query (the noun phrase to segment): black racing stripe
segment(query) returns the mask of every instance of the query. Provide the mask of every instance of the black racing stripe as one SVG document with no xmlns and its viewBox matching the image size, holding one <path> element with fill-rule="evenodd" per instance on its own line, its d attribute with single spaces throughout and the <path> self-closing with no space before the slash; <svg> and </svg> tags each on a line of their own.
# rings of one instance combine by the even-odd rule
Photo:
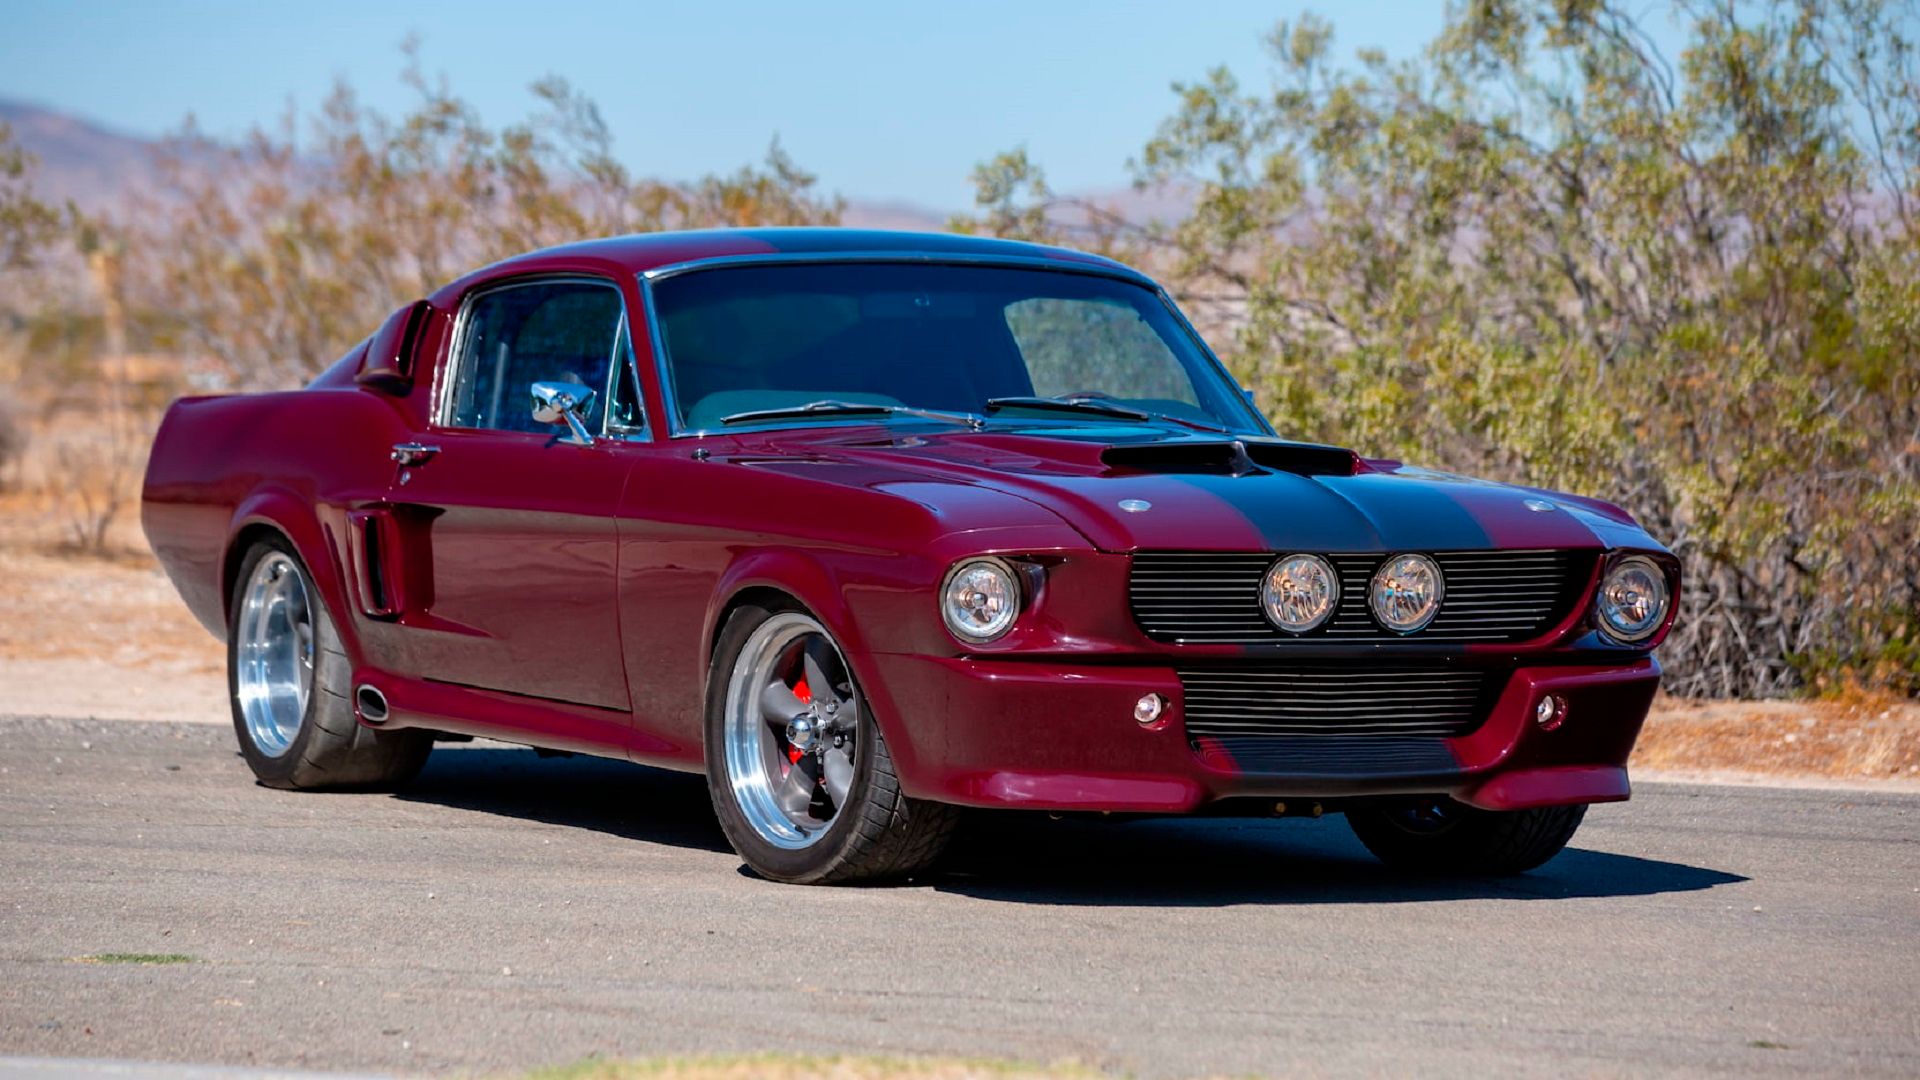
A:
<svg viewBox="0 0 1920 1080">
<path fill-rule="evenodd" d="M 1387 550 L 1472 550 L 1492 547 L 1491 537 L 1477 518 L 1446 491 L 1446 484 L 1417 478 L 1364 473 L 1349 477 L 1327 477 L 1317 478 L 1333 493 L 1349 503 L 1372 523 Z"/>
<path fill-rule="evenodd" d="M 1176 481 L 1204 492 L 1242 516 L 1262 538 L 1266 550 L 1361 551 L 1380 550 L 1386 542 L 1368 514 L 1313 478 L 1281 473 L 1240 476 L 1192 474 L 1161 478 Z"/>
</svg>

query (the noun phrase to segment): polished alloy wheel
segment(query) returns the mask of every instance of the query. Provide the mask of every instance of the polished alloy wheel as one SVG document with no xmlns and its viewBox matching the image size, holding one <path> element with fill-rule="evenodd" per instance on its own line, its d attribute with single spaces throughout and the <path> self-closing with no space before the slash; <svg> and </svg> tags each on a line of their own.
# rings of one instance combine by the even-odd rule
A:
<svg viewBox="0 0 1920 1080">
<path fill-rule="evenodd" d="M 256 563 L 245 587 L 236 624 L 235 688 L 248 736 L 259 753 L 273 759 L 285 754 L 298 734 L 314 685 L 315 638 L 313 617 L 304 575 L 291 557 L 281 551 L 270 551 Z"/>
<path fill-rule="evenodd" d="M 788 850 L 807 848 L 825 834 L 847 802 L 854 778 L 859 726 L 859 701 L 843 656 L 817 621 L 799 612 L 780 612 L 757 627 L 741 649 L 728 681 L 724 715 L 724 753 L 733 796 L 748 825 L 768 844 Z"/>
</svg>

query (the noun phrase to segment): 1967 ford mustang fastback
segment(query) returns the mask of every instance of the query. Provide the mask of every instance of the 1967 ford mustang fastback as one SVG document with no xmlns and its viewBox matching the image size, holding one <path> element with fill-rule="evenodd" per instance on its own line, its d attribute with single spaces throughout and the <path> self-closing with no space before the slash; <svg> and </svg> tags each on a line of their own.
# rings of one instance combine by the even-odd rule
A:
<svg viewBox="0 0 1920 1080">
<path fill-rule="evenodd" d="M 1588 498 L 1486 483 L 1277 437 L 1161 289 L 1125 265 L 1072 251 L 967 237 L 777 228 L 638 236 L 570 244 L 490 265 L 401 310 L 302 391 L 180 400 L 156 434 L 142 515 L 153 548 L 197 618 L 228 643 L 233 718 L 243 756 L 267 786 L 391 787 L 417 773 L 436 738 L 473 735 L 705 773 L 724 832 L 755 872 L 787 882 L 841 882 L 908 875 L 930 866 L 966 806 L 1131 814 L 1344 812 L 1364 844 L 1389 863 L 1422 871 L 1512 873 L 1538 865 L 1567 844 L 1588 804 L 1628 798 L 1625 763 L 1661 674 L 1651 653 L 1671 625 L 1679 564 L 1620 508 Z"/>
</svg>

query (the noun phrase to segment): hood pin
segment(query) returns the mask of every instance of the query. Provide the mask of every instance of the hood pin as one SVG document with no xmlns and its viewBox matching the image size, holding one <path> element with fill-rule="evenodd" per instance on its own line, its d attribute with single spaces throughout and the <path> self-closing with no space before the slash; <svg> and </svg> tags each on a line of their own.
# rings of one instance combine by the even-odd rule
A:
<svg viewBox="0 0 1920 1080">
<path fill-rule="evenodd" d="M 1117 504 L 1122 511 L 1133 513 L 1145 512 L 1150 509 L 1152 504 L 1148 500 L 1130 498 L 1121 500 Z"/>
<path fill-rule="evenodd" d="M 1531 498 L 1524 500 L 1523 505 L 1529 509 L 1536 512 L 1550 512 L 1555 510 L 1556 506 L 1552 503 L 1548 501 L 1539 499 Z"/>
</svg>

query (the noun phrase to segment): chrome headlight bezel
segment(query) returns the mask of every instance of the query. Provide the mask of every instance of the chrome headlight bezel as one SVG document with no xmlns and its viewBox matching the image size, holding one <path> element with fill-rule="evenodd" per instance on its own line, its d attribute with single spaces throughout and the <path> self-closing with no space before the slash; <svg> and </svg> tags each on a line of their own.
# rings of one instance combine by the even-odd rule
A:
<svg viewBox="0 0 1920 1080">
<path fill-rule="evenodd" d="M 1674 601 L 1673 591 L 1667 570 L 1657 560 L 1645 555 L 1633 554 L 1612 558 L 1605 567 L 1594 595 L 1593 613 L 1595 625 L 1610 640 L 1626 645 L 1640 645 L 1655 637 L 1668 622 Z M 1619 616 L 1623 601 L 1612 592 L 1616 581 L 1631 574 L 1642 574 L 1656 602 L 1650 617 L 1643 621 L 1626 619 Z"/>
<path fill-rule="evenodd" d="M 948 570 L 941 583 L 938 601 L 943 624 L 954 638 L 967 645 L 983 645 L 999 640 L 1012 631 L 1025 604 L 1024 576 L 1005 559 L 993 556 L 975 556 L 959 560 Z M 957 603 L 964 599 L 958 591 L 967 576 L 977 571 L 990 575 L 987 580 L 999 585 L 1000 605 L 993 618 L 985 624 L 968 621 L 962 606 L 977 610 L 977 605 Z M 987 593 L 989 604 L 995 593 L 976 588 L 975 592 Z"/>
<path fill-rule="evenodd" d="M 1428 555 L 1402 552 L 1389 556 L 1376 569 L 1369 583 L 1368 605 L 1375 622 L 1388 631 L 1402 635 L 1410 635 L 1426 628 L 1439 613 L 1445 598 L 1445 580 L 1439 564 Z M 1431 595 L 1424 606 L 1411 618 L 1396 618 L 1392 613 L 1397 593 L 1387 587 L 1389 576 L 1404 565 L 1424 570 L 1431 580 Z"/>
<path fill-rule="evenodd" d="M 1325 624 L 1337 612 L 1340 596 L 1340 580 L 1338 574 L 1324 557 L 1308 553 L 1293 553 L 1277 558 L 1263 574 L 1260 589 L 1261 608 L 1269 623 L 1284 632 L 1297 635 L 1307 633 Z M 1318 583 L 1325 588 L 1324 606 L 1308 615 L 1305 619 L 1293 618 L 1286 614 L 1286 598 L 1279 594 L 1277 577 L 1291 577 L 1291 573 L 1313 573 L 1321 576 Z"/>
</svg>

